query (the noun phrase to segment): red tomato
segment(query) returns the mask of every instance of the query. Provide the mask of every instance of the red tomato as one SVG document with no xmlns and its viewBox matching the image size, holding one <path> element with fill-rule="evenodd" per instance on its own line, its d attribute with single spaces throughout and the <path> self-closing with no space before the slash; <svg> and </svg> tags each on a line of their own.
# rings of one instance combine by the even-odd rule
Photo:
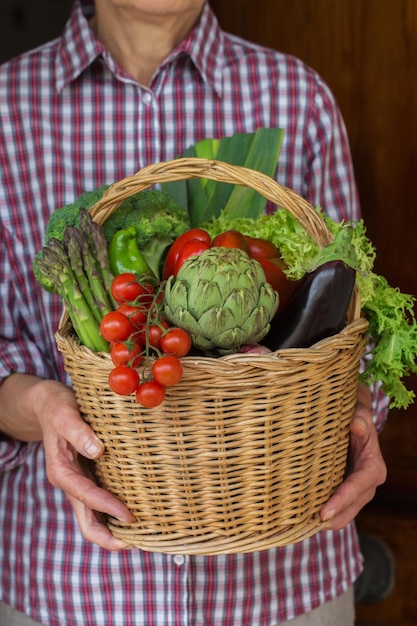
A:
<svg viewBox="0 0 417 626">
<path fill-rule="evenodd" d="M 183 264 L 186 261 L 191 257 L 196 255 L 200 255 L 212 246 L 206 242 L 200 240 L 194 239 L 186 242 L 182 248 L 179 254 L 175 264 L 174 273 L 176 275 Z"/>
<path fill-rule="evenodd" d="M 162 275 L 163 280 L 167 280 L 169 276 L 175 274 L 175 266 L 180 252 L 186 242 L 192 239 L 196 239 L 201 241 L 205 241 L 210 247 L 211 238 L 208 232 L 199 228 L 193 228 L 183 233 L 174 241 L 169 250 L 164 265 Z"/>
<path fill-rule="evenodd" d="M 146 323 L 147 317 L 147 311 L 144 307 L 140 307 L 131 306 L 127 303 L 123 303 L 119 305 L 117 310 L 125 315 L 131 322 L 134 326 L 139 327 Z"/>
<path fill-rule="evenodd" d="M 244 235 L 238 231 L 234 230 L 228 230 L 218 235 L 213 239 L 212 246 L 216 246 L 232 248 L 238 248 L 247 251 L 247 245 L 246 240 Z"/>
<path fill-rule="evenodd" d="M 152 284 L 143 282 L 141 285 L 142 289 L 142 293 L 137 297 L 134 303 L 135 305 L 143 307 L 150 307 L 153 302 L 155 298 L 155 289 Z"/>
<path fill-rule="evenodd" d="M 137 389 L 136 394 L 136 398 L 139 404 L 147 408 L 154 408 L 160 405 L 163 401 L 165 397 L 165 387 L 156 381 L 147 381 L 140 385 Z"/>
<path fill-rule="evenodd" d="M 191 338 L 187 331 L 181 328 L 172 328 L 160 338 L 160 348 L 164 353 L 178 357 L 182 357 L 188 354 L 192 346 Z"/>
<path fill-rule="evenodd" d="M 134 369 L 125 365 L 118 365 L 109 373 L 109 386 L 113 392 L 119 395 L 129 395 L 133 393 L 137 390 L 140 381 L 138 372 Z"/>
<path fill-rule="evenodd" d="M 281 260 L 277 258 L 261 258 L 257 260 L 263 267 L 267 282 L 269 282 L 275 291 L 277 291 L 279 295 L 279 305 L 278 310 L 282 310 L 293 291 L 298 281 L 288 279 L 284 271 L 285 266 Z"/>
<path fill-rule="evenodd" d="M 247 247 L 247 251 L 250 257 L 255 259 L 266 258 L 280 258 L 280 252 L 278 248 L 271 242 L 267 240 L 259 238 L 256 238 L 245 235 L 245 238 Z"/>
<path fill-rule="evenodd" d="M 120 274 L 113 279 L 111 286 L 111 292 L 114 299 L 118 303 L 134 301 L 143 291 L 142 287 L 138 282 L 136 276 L 132 273 L 126 273 L 128 272 Z"/>
<path fill-rule="evenodd" d="M 152 376 L 155 381 L 164 386 L 172 386 L 177 384 L 182 377 L 183 369 L 181 363 L 177 357 L 167 355 L 169 356 L 163 356 L 156 360 L 152 366 Z"/>
<path fill-rule="evenodd" d="M 138 342 L 130 344 L 115 342 L 111 344 L 110 355 L 115 366 L 124 365 L 129 365 L 134 368 L 138 368 L 142 360 L 142 346 Z"/>
<path fill-rule="evenodd" d="M 128 318 L 121 311 L 113 311 L 106 314 L 102 319 L 100 325 L 100 331 L 103 338 L 110 342 L 115 341 L 126 341 L 132 333 L 135 332 L 135 328 Z"/>
<path fill-rule="evenodd" d="M 138 339 L 142 345 L 146 346 L 146 335 L 147 337 L 149 346 L 154 347 L 152 348 L 160 349 L 160 342 L 162 334 L 170 327 L 169 321 L 160 319 L 157 324 L 151 324 L 147 329 L 145 328 L 142 329 L 139 334 Z"/>
</svg>

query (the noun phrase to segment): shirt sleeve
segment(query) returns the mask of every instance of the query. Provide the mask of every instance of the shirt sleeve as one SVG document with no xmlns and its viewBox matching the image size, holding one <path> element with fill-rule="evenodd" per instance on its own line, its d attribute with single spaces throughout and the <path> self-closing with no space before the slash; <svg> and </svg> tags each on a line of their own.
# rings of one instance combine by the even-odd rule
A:
<svg viewBox="0 0 417 626">
<path fill-rule="evenodd" d="M 32 259 L 17 236 L 13 235 L 7 227 L 2 226 L 2 244 L 0 248 L 0 300 L 2 304 L 2 312 L 0 318 L 0 382 L 12 373 L 18 372 L 30 374 L 45 378 L 57 378 L 57 365 L 55 361 L 56 348 L 53 343 L 54 335 L 47 327 L 51 320 L 45 318 L 43 303 L 43 297 L 50 298 L 52 294 L 43 295 L 37 286 L 32 271 Z"/>
<path fill-rule="evenodd" d="M 381 383 L 377 381 L 371 381 L 369 387 L 371 394 L 371 408 L 375 425 L 378 433 L 382 431 L 387 419 L 389 411 L 390 398 L 386 395 L 381 386 Z M 371 353 L 373 344 L 372 340 L 370 340 L 367 351 L 361 362 L 361 372 L 365 369 L 367 361 L 371 358 Z"/>
<path fill-rule="evenodd" d="M 371 409 L 373 414 L 374 420 L 375 425 L 378 433 L 381 432 L 386 422 L 388 416 L 390 399 L 383 391 L 379 382 L 372 382 L 370 386 L 372 401 Z"/>
<path fill-rule="evenodd" d="M 304 196 L 314 206 L 320 206 L 336 221 L 354 219 L 359 219 L 361 215 L 359 199 L 346 127 L 340 110 L 331 91 L 321 77 L 315 74 L 315 88 L 313 104 L 309 109 L 303 150 L 305 159 Z"/>
<path fill-rule="evenodd" d="M 47 329 L 48 321 L 42 311 L 41 303 L 42 295 L 39 296 L 31 270 L 31 259 L 17 236 L 12 236 L 9 230 L 3 226 L 0 250 L 0 300 L 1 304 L 0 327 L 0 383 L 12 373 L 25 373 L 35 375 L 41 378 L 57 378 L 59 369 L 54 361 L 57 352 L 55 346 L 51 345 L 54 335 Z M 10 471 L 23 463 L 27 457 L 31 445 L 11 438 L 0 432 L 0 472 Z"/>
</svg>

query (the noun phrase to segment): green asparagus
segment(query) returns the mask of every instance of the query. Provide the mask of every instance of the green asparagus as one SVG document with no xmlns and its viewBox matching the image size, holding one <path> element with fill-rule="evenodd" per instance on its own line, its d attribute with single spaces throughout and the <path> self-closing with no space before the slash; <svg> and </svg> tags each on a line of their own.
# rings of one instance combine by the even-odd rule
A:
<svg viewBox="0 0 417 626">
<path fill-rule="evenodd" d="M 80 210 L 80 228 L 87 236 L 92 256 L 95 258 L 99 266 L 99 270 L 104 287 L 112 304 L 113 308 L 116 308 L 116 303 L 111 294 L 111 286 L 114 276 L 111 270 L 108 253 L 108 245 L 103 230 L 99 224 L 92 219 L 88 211 Z"/>
<path fill-rule="evenodd" d="M 100 322 L 104 315 L 115 308 L 110 289 L 112 277 L 107 257 L 107 245 L 101 232 L 100 226 L 93 221 L 88 211 L 81 211 L 80 228 L 72 226 L 67 227 L 62 241 L 52 237 L 43 248 L 36 261 L 39 274 L 52 283 L 56 291 L 62 298 L 74 329 L 81 343 L 94 351 L 109 351 L 109 345 L 100 334 Z"/>
</svg>

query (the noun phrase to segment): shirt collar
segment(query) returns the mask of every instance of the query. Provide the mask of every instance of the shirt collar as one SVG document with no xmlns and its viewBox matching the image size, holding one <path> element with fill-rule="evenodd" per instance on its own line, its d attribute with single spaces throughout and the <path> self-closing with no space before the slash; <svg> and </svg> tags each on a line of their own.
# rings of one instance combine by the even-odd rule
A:
<svg viewBox="0 0 417 626">
<path fill-rule="evenodd" d="M 209 6 L 208 2 L 206 2 L 198 22 L 187 38 L 173 51 L 167 61 L 182 54 L 186 54 L 190 57 L 201 76 L 204 81 L 211 85 L 218 95 L 221 95 L 223 78 L 224 52 L 224 34 L 219 25 L 216 17 Z"/>
<path fill-rule="evenodd" d="M 75 0 L 71 15 L 64 29 L 63 33 L 56 50 L 55 66 L 56 88 L 58 92 L 75 79 L 103 53 L 103 47 L 95 37 L 88 24 L 88 18 L 95 13 L 91 3 L 86 2 L 84 6 L 81 0 Z"/>
<path fill-rule="evenodd" d="M 95 13 L 92 0 L 75 0 L 70 18 L 66 25 L 58 45 L 55 62 L 56 80 L 56 88 L 58 92 L 75 79 L 100 56 L 106 56 L 106 51 L 89 27 L 87 19 Z M 207 1 L 198 22 L 187 38 L 176 48 L 162 64 L 161 67 L 184 55 L 188 55 L 201 76 L 202 80 L 206 82 L 220 95 L 222 90 L 222 71 L 224 60 L 224 35 Z"/>
</svg>

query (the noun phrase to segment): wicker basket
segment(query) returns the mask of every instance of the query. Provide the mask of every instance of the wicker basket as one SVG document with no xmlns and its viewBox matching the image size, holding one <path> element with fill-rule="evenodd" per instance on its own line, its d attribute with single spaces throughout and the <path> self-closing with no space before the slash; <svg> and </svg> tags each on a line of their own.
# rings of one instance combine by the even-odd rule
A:
<svg viewBox="0 0 417 626">
<path fill-rule="evenodd" d="M 105 453 L 96 463 L 97 478 L 101 484 L 126 504 L 135 517 L 135 523 L 127 524 L 109 518 L 108 525 L 114 535 L 143 550 L 168 553 L 209 555 L 255 551 L 296 542 L 308 537 L 324 527 L 318 512 L 343 479 L 346 464 L 349 426 L 355 403 L 359 366 L 367 340 L 367 322 L 360 315 L 359 293 L 356 289 L 352 299 L 347 326 L 342 332 L 307 349 L 285 349 L 266 356 L 237 354 L 217 358 L 183 357 L 184 375 L 179 384 L 167 389 L 166 401 L 157 409 L 143 409 L 133 397 L 118 396 L 109 390 L 108 375 L 113 365 L 108 354 L 95 353 L 80 345 L 65 313 L 56 334 L 58 349 L 63 353 L 66 369 L 71 378 L 81 413 L 105 445 Z M 252 170 L 204 159 L 179 159 L 146 167 L 135 175 L 115 183 L 90 211 L 101 225 L 126 197 L 160 182 L 200 177 L 249 186 L 276 204 L 289 210 L 321 246 L 333 239 L 317 212 L 294 192 L 277 184 L 273 179 Z"/>
</svg>

